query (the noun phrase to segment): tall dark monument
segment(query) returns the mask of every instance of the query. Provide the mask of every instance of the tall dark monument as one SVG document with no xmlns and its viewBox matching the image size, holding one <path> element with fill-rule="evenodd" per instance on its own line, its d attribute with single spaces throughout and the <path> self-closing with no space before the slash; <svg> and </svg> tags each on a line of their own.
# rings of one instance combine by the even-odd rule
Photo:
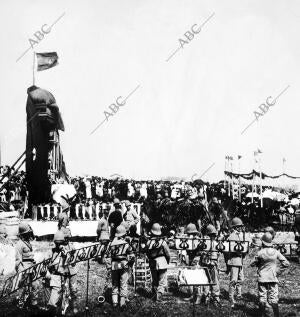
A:
<svg viewBox="0 0 300 317">
<path fill-rule="evenodd" d="M 53 95 L 48 91 L 32 85 L 27 91 L 28 96 L 26 108 L 27 116 L 26 158 L 26 168 L 27 182 L 29 194 L 29 211 L 33 205 L 40 203 L 49 202 L 51 195 L 51 184 L 61 178 L 67 177 L 59 141 L 59 130 L 64 131 L 64 124 L 55 99 Z"/>
</svg>

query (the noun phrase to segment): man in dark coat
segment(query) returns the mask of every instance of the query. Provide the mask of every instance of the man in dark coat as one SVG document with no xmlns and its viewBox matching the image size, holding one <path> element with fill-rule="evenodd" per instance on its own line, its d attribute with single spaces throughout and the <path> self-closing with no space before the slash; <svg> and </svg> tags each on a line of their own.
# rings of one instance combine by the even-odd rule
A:
<svg viewBox="0 0 300 317">
<path fill-rule="evenodd" d="M 123 220 L 122 211 L 121 205 L 119 199 L 115 198 L 114 201 L 114 206 L 115 210 L 112 212 L 111 213 L 108 218 L 108 223 L 111 229 L 110 232 L 110 239 L 113 239 L 115 236 L 116 228 L 121 224 Z"/>
</svg>

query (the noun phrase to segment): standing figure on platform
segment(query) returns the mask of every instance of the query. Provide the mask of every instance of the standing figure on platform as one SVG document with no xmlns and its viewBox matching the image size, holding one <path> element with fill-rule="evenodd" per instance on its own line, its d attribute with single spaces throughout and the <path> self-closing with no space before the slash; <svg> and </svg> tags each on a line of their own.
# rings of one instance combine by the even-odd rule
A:
<svg viewBox="0 0 300 317">
<path fill-rule="evenodd" d="M 123 219 L 121 205 L 119 199 L 115 198 L 114 200 L 114 204 L 115 210 L 112 212 L 110 214 L 108 218 L 108 222 L 111 229 L 110 231 L 111 239 L 112 240 L 114 238 L 116 230 L 117 227 L 122 223 Z"/>
<path fill-rule="evenodd" d="M 109 240 L 109 226 L 107 218 L 108 214 L 107 213 L 107 208 L 103 208 L 103 211 L 100 211 L 98 217 L 99 215 L 99 218 L 97 228 L 97 233 L 98 241 Z"/>
<path fill-rule="evenodd" d="M 25 222 L 21 222 L 19 225 L 19 235 L 20 239 L 18 241 L 16 245 L 16 257 L 15 268 L 17 273 L 23 271 L 35 264 L 33 249 L 30 241 L 33 240 L 33 233 L 32 229 L 29 224 Z M 37 304 L 38 304 L 37 300 L 38 296 L 37 281 L 31 283 L 30 290 L 29 299 L 29 304 L 33 310 L 37 309 Z M 29 280 L 33 279 L 32 278 L 32 273 L 27 273 L 29 276 Z"/>
<path fill-rule="evenodd" d="M 112 252 L 111 256 L 112 266 L 112 299 L 113 307 L 117 307 L 119 302 L 120 309 L 125 306 L 127 295 L 128 280 L 129 274 L 128 275 L 129 267 L 134 264 L 135 258 L 132 247 L 126 242 L 125 238 L 126 234 L 126 230 L 124 226 L 121 225 L 116 228 L 115 236 L 111 244 L 112 250 L 114 246 L 122 245 L 126 245 L 121 254 L 116 253 Z"/>
<path fill-rule="evenodd" d="M 276 273 L 277 269 L 277 261 L 279 261 L 283 269 L 289 266 L 289 263 L 285 257 L 277 250 L 273 248 L 272 243 L 272 236 L 270 232 L 266 232 L 262 238 L 262 249 L 258 253 L 255 261 L 251 263 L 251 266 L 258 266 L 258 280 L 259 304 L 262 317 L 269 317 L 273 316 L 272 309 L 275 317 L 279 317 L 278 294 L 278 281 Z"/>
<path fill-rule="evenodd" d="M 223 212 L 222 207 L 217 198 L 213 196 L 212 200 L 209 205 L 208 208 L 211 220 L 212 220 L 218 232 L 219 232 L 221 227 L 220 224 L 221 220 L 221 216 Z"/>
<path fill-rule="evenodd" d="M 165 291 L 168 265 L 170 261 L 170 250 L 165 240 L 157 248 L 148 249 L 146 253 L 149 260 L 149 266 L 151 271 L 152 279 L 152 288 L 153 296 L 155 295 L 157 301 L 160 301 L 162 295 Z M 157 223 L 153 223 L 151 230 L 151 238 L 160 238 L 162 233 L 161 232 L 161 226 Z"/>
<path fill-rule="evenodd" d="M 99 214 L 99 218 L 97 227 L 97 231 L 96 231 L 99 243 L 100 242 L 104 242 L 109 240 L 110 238 L 109 227 L 107 219 L 107 209 L 103 209 L 103 211 L 100 211 Z M 104 264 L 104 262 L 105 254 L 102 254 L 100 260 L 99 258 L 100 263 L 99 261 L 100 264 Z"/>
<path fill-rule="evenodd" d="M 137 229 L 137 225 L 140 220 L 140 218 L 135 209 L 131 207 L 131 203 L 127 200 L 125 203 L 126 210 L 123 216 L 123 218 L 126 223 L 126 228 L 130 235 L 131 236 L 135 236 L 136 234 Z"/>
<path fill-rule="evenodd" d="M 231 308 L 234 308 L 236 303 L 235 299 L 235 295 L 238 300 L 242 298 L 242 283 L 244 279 L 243 264 L 243 254 L 237 251 L 235 252 L 230 252 L 228 256 L 227 266 L 230 273 L 229 292 L 229 297 L 231 304 Z M 244 241 L 244 234 L 242 231 L 244 226 L 242 220 L 237 217 L 233 218 L 231 223 L 232 231 L 228 238 L 229 241 Z"/>
<path fill-rule="evenodd" d="M 62 210 L 60 214 L 59 212 L 58 219 L 58 229 L 62 230 L 65 234 L 67 236 L 71 237 L 71 234 L 69 222 L 69 217 L 70 205 L 66 202 L 64 202 L 60 205 L 62 205 Z"/>
</svg>

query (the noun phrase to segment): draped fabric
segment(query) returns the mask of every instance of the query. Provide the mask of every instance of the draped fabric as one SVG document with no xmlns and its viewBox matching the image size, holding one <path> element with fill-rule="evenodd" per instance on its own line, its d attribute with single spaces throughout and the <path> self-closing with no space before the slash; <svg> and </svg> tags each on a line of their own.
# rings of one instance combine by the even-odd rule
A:
<svg viewBox="0 0 300 317">
<path fill-rule="evenodd" d="M 26 155 L 26 178 L 29 194 L 29 205 L 45 202 L 49 202 L 51 195 L 51 186 L 49 178 L 49 153 L 54 145 L 49 141 L 51 131 L 64 130 L 64 126 L 60 112 L 53 95 L 48 91 L 35 86 L 28 87 L 27 94 L 28 94 L 26 107 L 27 117 Z M 60 157 L 59 172 L 62 174 L 66 174 L 62 156 Z"/>
<path fill-rule="evenodd" d="M 231 172 L 227 171 L 224 172 L 226 176 L 232 177 L 234 178 L 238 178 L 240 177 L 248 180 L 253 178 L 254 177 L 260 177 L 260 172 L 253 170 L 251 173 L 241 174 Z M 300 179 L 300 177 L 292 176 L 289 175 L 284 173 L 279 175 L 275 175 L 275 176 L 268 175 L 262 172 L 261 174 L 262 178 L 263 179 L 267 178 L 276 179 L 284 176 L 291 179 Z"/>
</svg>

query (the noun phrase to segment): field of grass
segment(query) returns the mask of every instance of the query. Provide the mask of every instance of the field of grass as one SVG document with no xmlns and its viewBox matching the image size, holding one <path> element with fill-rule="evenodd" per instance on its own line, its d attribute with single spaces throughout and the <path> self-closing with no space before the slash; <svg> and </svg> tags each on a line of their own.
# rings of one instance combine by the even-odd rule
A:
<svg viewBox="0 0 300 317">
<path fill-rule="evenodd" d="M 88 304 L 89 311 L 87 316 L 161 316 L 193 316 L 193 308 L 192 304 L 184 302 L 179 295 L 174 296 L 172 293 L 165 294 L 162 302 L 158 303 L 154 302 L 151 298 L 150 289 L 137 289 L 135 295 L 133 286 L 129 286 L 129 301 L 126 309 L 122 310 L 118 309 L 113 309 L 110 303 L 105 302 L 101 307 L 97 301 L 97 297 L 103 293 L 104 282 L 107 275 L 107 271 L 104 265 L 101 265 L 94 261 L 90 261 L 89 295 Z M 229 277 L 224 273 L 220 273 L 221 287 L 221 301 L 222 307 L 218 308 L 211 306 L 197 305 L 195 308 L 195 316 L 229 316 L 233 317 L 244 316 L 259 316 L 257 301 L 257 293 L 256 268 L 249 268 L 249 264 L 252 260 L 255 254 L 252 254 L 245 259 L 245 281 L 243 287 L 243 299 L 239 301 L 236 309 L 231 310 L 228 299 L 228 289 Z M 300 264 L 291 260 L 291 266 L 280 277 L 280 308 L 281 316 L 287 317 L 300 316 Z M 82 262 L 78 264 L 79 270 L 77 277 L 78 296 L 76 304 L 78 311 L 77 316 L 85 316 L 86 298 L 86 290 L 87 262 Z M 0 316 L 11 316 L 15 317 L 30 316 L 28 312 L 19 311 L 15 306 L 15 294 L 10 297 L 0 300 Z M 43 254 L 48 253 L 50 246 L 50 242 L 34 242 L 34 248 L 38 253 Z M 45 303 L 43 288 L 40 282 L 39 303 L 42 307 Z M 74 247 L 78 248 L 89 243 L 76 243 Z M 223 259 L 221 262 L 221 269 L 226 268 Z M 4 278 L 0 277 L 0 288 L 3 284 Z M 66 316 L 76 316 L 69 312 Z"/>
</svg>

